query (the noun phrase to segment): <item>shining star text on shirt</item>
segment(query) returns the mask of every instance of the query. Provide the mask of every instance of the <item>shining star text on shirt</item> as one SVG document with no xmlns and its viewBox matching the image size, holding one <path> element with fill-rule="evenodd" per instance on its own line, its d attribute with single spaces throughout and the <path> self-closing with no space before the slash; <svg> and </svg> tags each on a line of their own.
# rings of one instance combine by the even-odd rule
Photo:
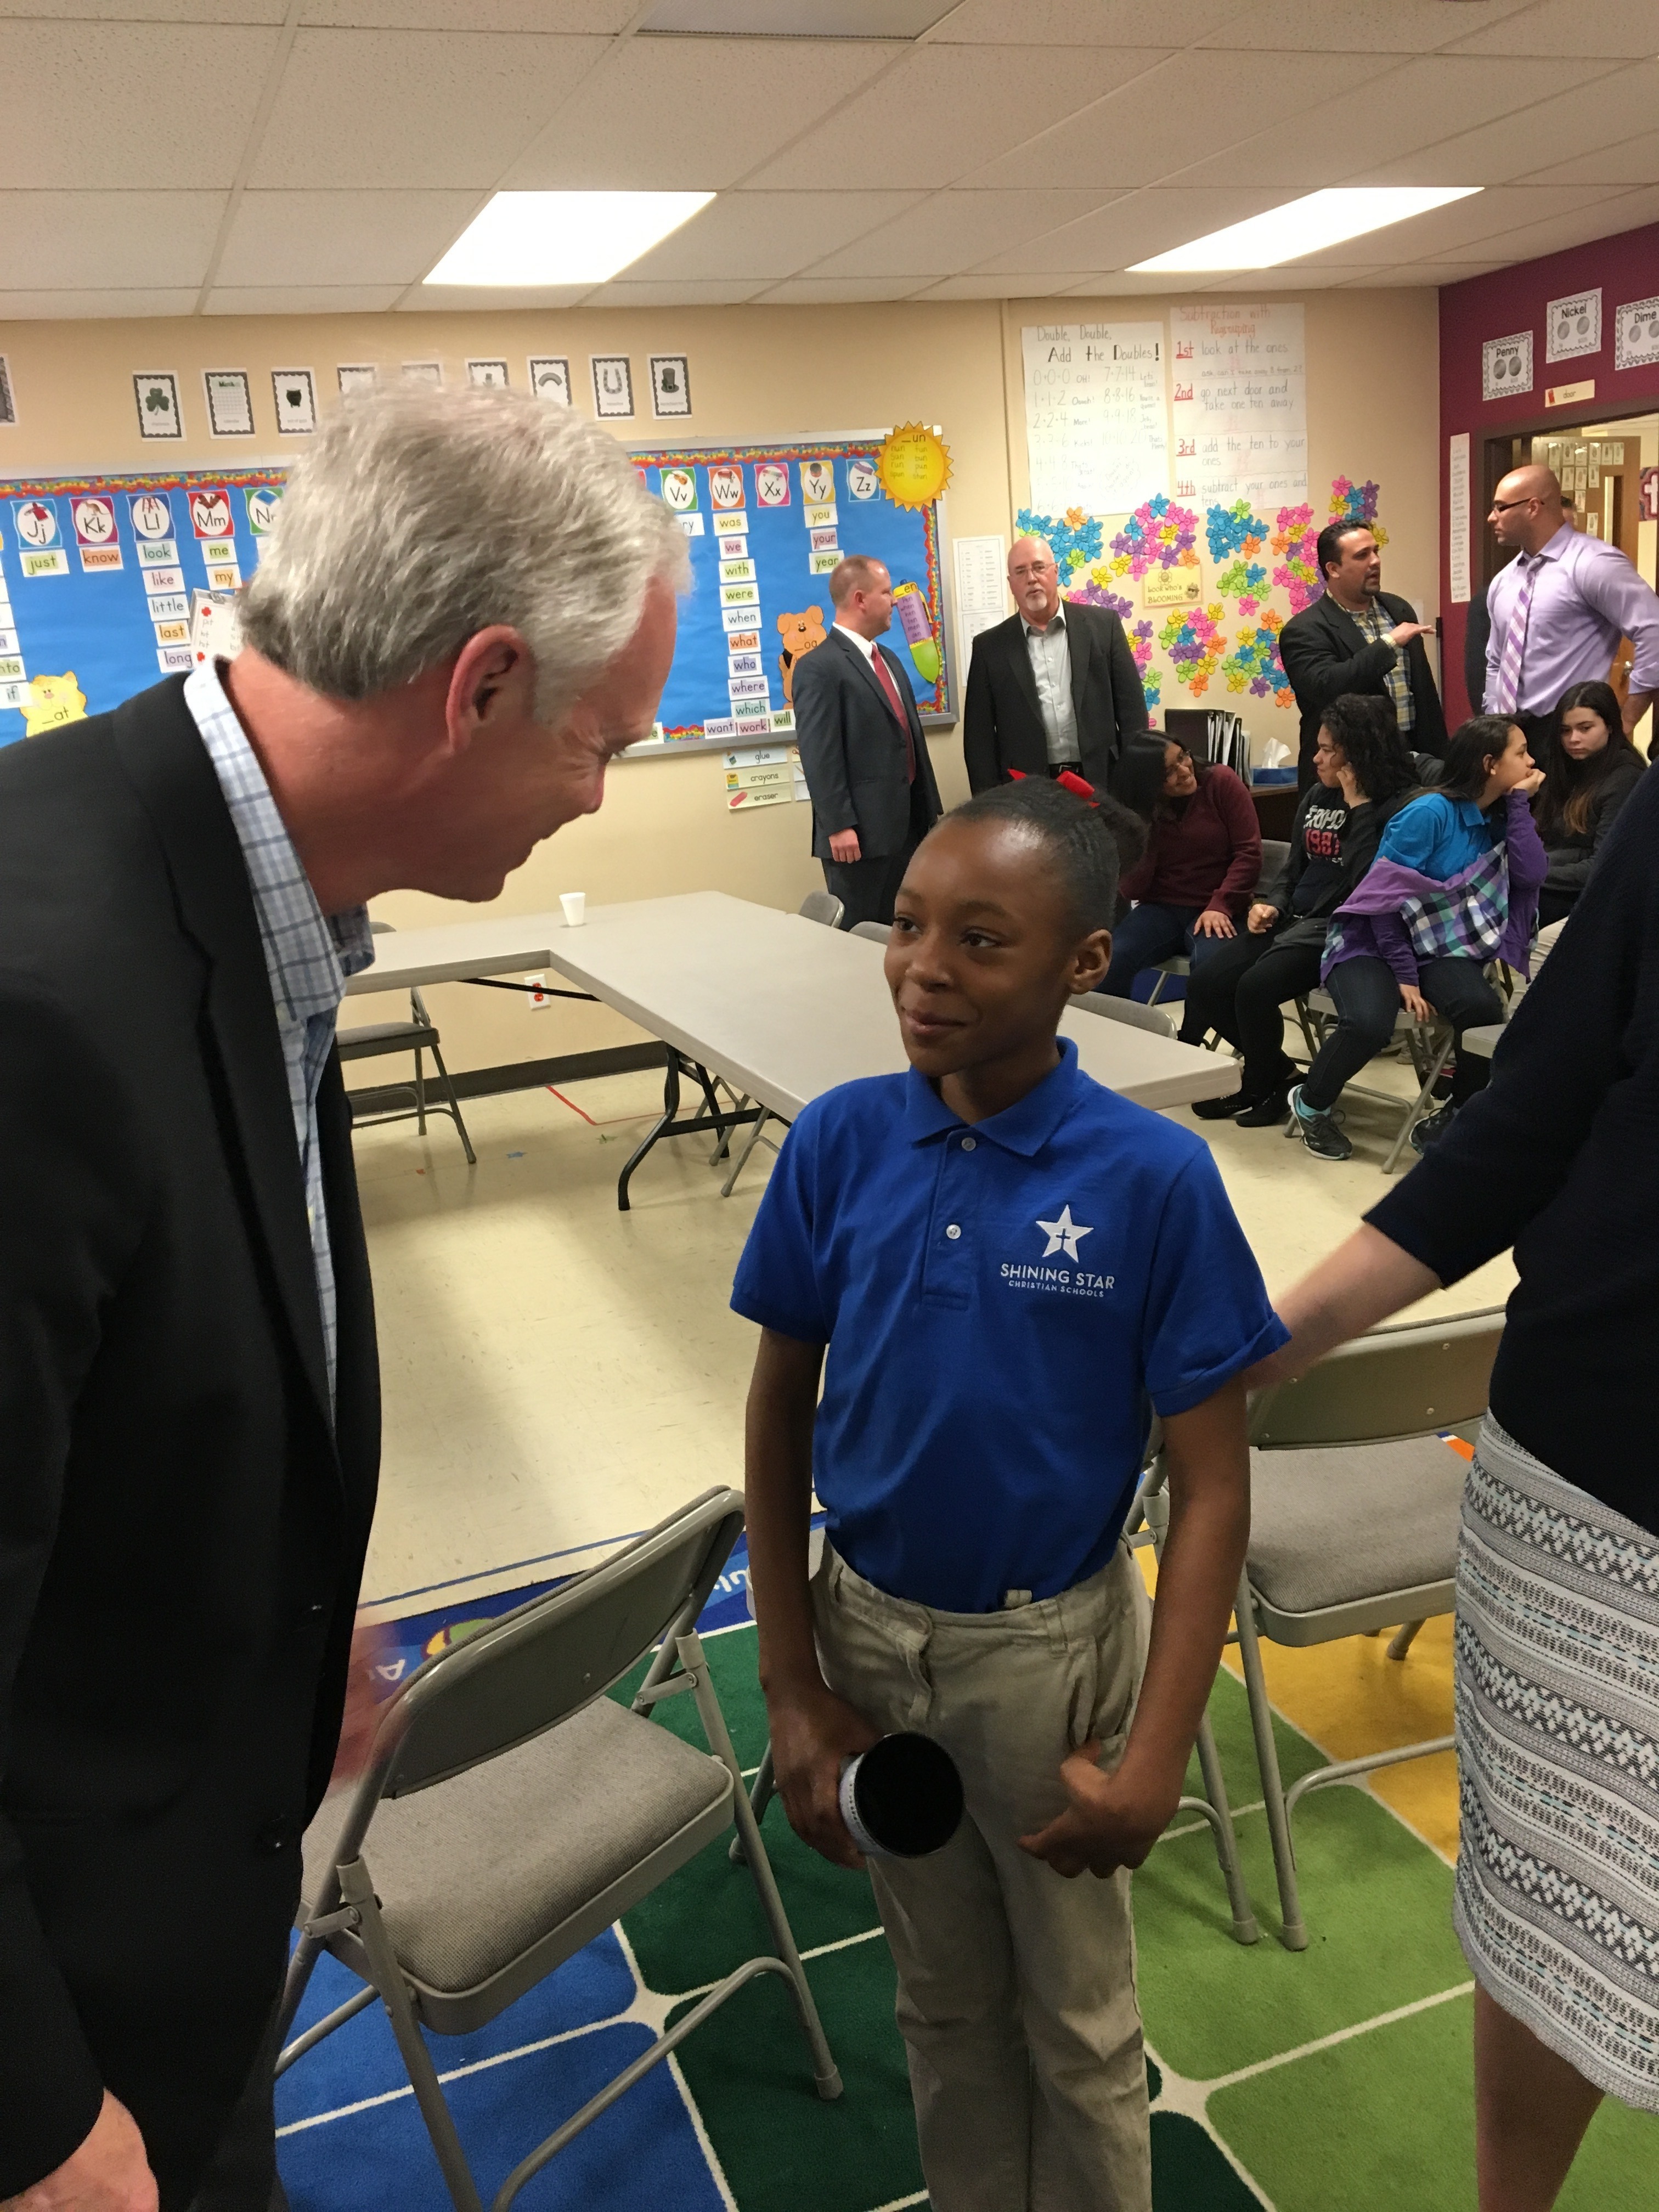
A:
<svg viewBox="0 0 1659 2212">
<path fill-rule="evenodd" d="M 1089 1271 L 1050 1267 L 1039 1262 L 1003 1262 L 1000 1268 L 1000 1278 L 1012 1287 L 1054 1290 L 1074 1296 L 1103 1297 L 1115 1285 L 1115 1277 Z"/>
</svg>

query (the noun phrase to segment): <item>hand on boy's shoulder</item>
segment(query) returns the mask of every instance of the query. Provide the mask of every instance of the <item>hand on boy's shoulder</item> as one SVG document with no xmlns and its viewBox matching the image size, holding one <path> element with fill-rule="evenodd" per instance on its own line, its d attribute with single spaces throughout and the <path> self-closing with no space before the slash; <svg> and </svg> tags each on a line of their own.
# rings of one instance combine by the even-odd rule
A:
<svg viewBox="0 0 1659 2212">
<path fill-rule="evenodd" d="M 1066 1809 L 1038 1832 L 1019 1838 L 1020 1847 L 1070 1880 L 1087 1869 L 1103 1880 L 1121 1867 L 1137 1868 L 1144 1862 L 1170 1816 L 1172 1807 L 1144 1803 L 1121 1781 L 1121 1770 L 1108 1773 L 1098 1766 L 1101 1743 L 1092 1738 L 1065 1758 L 1059 1774 L 1069 1802 Z"/>
</svg>

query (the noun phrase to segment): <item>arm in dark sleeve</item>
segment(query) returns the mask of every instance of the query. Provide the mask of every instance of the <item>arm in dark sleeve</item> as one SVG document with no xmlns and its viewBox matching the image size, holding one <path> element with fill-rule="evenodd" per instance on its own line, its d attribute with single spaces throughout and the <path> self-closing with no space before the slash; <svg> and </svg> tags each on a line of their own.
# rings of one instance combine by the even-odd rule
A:
<svg viewBox="0 0 1659 2212">
<path fill-rule="evenodd" d="M 1659 830 L 1659 779 L 1644 778 L 1559 942 L 1522 999 L 1498 1050 L 1491 1085 L 1462 1109 L 1446 1136 L 1365 1218 L 1449 1285 L 1506 1249 L 1562 1189 L 1608 1091 L 1630 1069 L 1625 1046 L 1653 902 L 1651 855 Z"/>
<path fill-rule="evenodd" d="M 1109 627 L 1109 663 L 1117 731 L 1119 753 L 1128 739 L 1146 733 L 1151 726 L 1142 679 L 1121 619 L 1114 614 Z"/>
<path fill-rule="evenodd" d="M 13 977 L 0 979 L 0 1763 L 8 1758 L 15 1682 L 42 1583 L 51 1565 L 62 1512 L 74 1405 L 100 1341 L 100 1317 L 139 1237 L 138 1173 L 128 1155 L 131 1122 L 118 1073 L 90 1048 L 63 1007 L 38 985 Z M 0 2200 L 20 2194 L 63 2163 L 87 2136 L 100 2112 L 104 2081 L 37 1917 L 15 1828 L 0 1814 Z"/>
<path fill-rule="evenodd" d="M 820 645 L 797 664 L 793 690 L 797 747 L 814 811 L 823 829 L 832 835 L 858 827 L 848 779 L 841 711 L 841 690 L 830 666 L 814 672 L 812 663 L 827 647 Z"/>
<path fill-rule="evenodd" d="M 1376 693 L 1384 690 L 1388 671 L 1395 658 L 1395 648 L 1387 643 L 1364 644 L 1357 653 L 1346 657 L 1334 649 L 1325 629 L 1311 625 L 1300 629 L 1291 623 L 1279 635 L 1281 660 L 1300 707 L 1318 714 L 1336 697 L 1349 693 Z"/>
<path fill-rule="evenodd" d="M 963 708 L 963 757 L 970 792 L 975 795 L 1000 781 L 997 753 L 995 712 L 988 671 L 989 648 L 986 641 L 990 633 L 982 633 L 973 641 Z"/>
<path fill-rule="evenodd" d="M 1225 875 L 1207 902 L 1209 908 L 1226 911 L 1255 887 L 1260 877 L 1262 844 L 1259 816 L 1244 783 L 1234 772 L 1224 767 L 1212 769 L 1210 780 L 1216 784 L 1216 805 L 1228 829 L 1232 853 Z"/>
</svg>

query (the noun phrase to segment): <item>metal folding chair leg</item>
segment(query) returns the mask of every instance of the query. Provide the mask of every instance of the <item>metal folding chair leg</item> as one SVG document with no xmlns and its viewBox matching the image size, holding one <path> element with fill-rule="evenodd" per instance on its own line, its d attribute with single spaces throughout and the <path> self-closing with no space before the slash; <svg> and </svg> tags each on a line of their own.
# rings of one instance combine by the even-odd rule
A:
<svg viewBox="0 0 1659 2212">
<path fill-rule="evenodd" d="M 447 1110 L 463 1145 L 465 1153 L 469 1165 L 477 1165 L 476 1154 L 461 1115 L 454 1086 L 437 1045 L 434 1044 L 430 1048 L 434 1065 L 447 1103 Z"/>
<path fill-rule="evenodd" d="M 1204 1797 L 1182 1796 L 1178 1808 L 1198 1814 L 1208 1823 L 1228 1895 L 1234 1940 L 1246 1946 L 1259 1941 L 1259 1929 L 1243 1871 L 1223 1770 L 1206 1712 L 1201 1719 L 1195 1741 L 1206 1794 Z M 1155 1553 L 1161 1565 L 1170 1509 L 1159 1467 L 1143 1484 L 1138 1502 L 1152 1534 Z"/>
<path fill-rule="evenodd" d="M 752 1127 L 744 1146 L 732 1168 L 721 1187 L 720 1194 L 723 1198 L 730 1196 L 751 1153 L 762 1139 L 762 1133 L 770 1115 L 768 1110 L 763 1109 Z"/>
<path fill-rule="evenodd" d="M 368 1868 L 361 1856 L 341 1869 L 342 1898 L 358 1912 L 358 1931 L 378 1991 L 386 2008 L 410 2081 L 447 2189 L 458 2212 L 483 2212 L 482 2204 L 430 2055 L 416 2021 L 408 1991 L 381 1917 Z"/>
<path fill-rule="evenodd" d="M 1252 1726 L 1274 1860 L 1283 1924 L 1282 1940 L 1287 1949 L 1305 1950 L 1308 1940 L 1301 1909 L 1288 1815 L 1273 1729 L 1273 1717 L 1265 1682 L 1247 1572 L 1242 1572 L 1236 1607 L 1240 1654 L 1245 1676 Z"/>
<path fill-rule="evenodd" d="M 772 1747 L 769 1741 L 749 1796 L 751 1814 L 757 1826 L 762 1820 L 775 1791 Z M 734 1837 L 728 1854 L 733 1865 L 743 1863 L 744 1855 L 740 1834 Z"/>
<path fill-rule="evenodd" d="M 1388 1644 L 1386 1656 L 1393 1661 L 1403 1661 L 1425 1624 L 1422 1620 L 1403 1623 Z"/>
<path fill-rule="evenodd" d="M 1431 1054 L 1425 1048 L 1420 1058 L 1414 1048 L 1413 1055 L 1416 1069 L 1421 1079 L 1419 1095 L 1408 1110 L 1383 1164 L 1382 1173 L 1392 1174 L 1415 1124 L 1422 1117 L 1439 1076 L 1452 1049 L 1453 1036 L 1448 1030 L 1437 1049 Z"/>
</svg>

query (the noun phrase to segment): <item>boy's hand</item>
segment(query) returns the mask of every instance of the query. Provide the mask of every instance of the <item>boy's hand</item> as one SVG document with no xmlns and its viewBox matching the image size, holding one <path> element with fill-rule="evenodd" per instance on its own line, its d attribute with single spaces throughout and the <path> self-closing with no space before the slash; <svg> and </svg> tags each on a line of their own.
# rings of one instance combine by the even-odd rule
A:
<svg viewBox="0 0 1659 2212">
<path fill-rule="evenodd" d="M 866 1751 L 879 1740 L 879 1731 L 824 1686 L 815 1690 L 799 1690 L 768 1698 L 775 1784 L 792 1826 L 803 1841 L 835 1864 L 856 1871 L 866 1864 L 842 1821 L 837 1799 L 842 1762 Z"/>
<path fill-rule="evenodd" d="M 1103 1880 L 1121 1866 L 1138 1867 L 1143 1863 L 1175 1810 L 1179 1795 L 1179 1781 L 1173 1793 L 1160 1793 L 1155 1800 L 1125 1779 L 1122 1767 L 1109 1774 L 1098 1767 L 1100 1741 L 1092 1738 L 1063 1760 L 1059 1774 L 1071 1803 L 1040 1831 L 1019 1838 L 1021 1847 L 1069 1880 L 1087 1869 Z"/>
</svg>

